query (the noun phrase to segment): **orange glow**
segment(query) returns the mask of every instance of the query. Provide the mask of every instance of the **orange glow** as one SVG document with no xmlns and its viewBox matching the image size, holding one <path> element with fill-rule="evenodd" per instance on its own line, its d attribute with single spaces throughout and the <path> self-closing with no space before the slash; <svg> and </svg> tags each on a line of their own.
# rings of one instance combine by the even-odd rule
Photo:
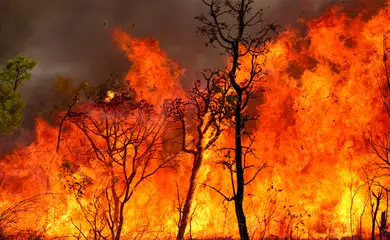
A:
<svg viewBox="0 0 390 240">
<path fill-rule="evenodd" d="M 107 93 L 107 97 L 105 99 L 106 102 L 110 102 L 115 96 L 115 92 L 112 91 L 108 91 Z"/>
<path fill-rule="evenodd" d="M 362 169 L 375 155 L 369 152 L 366 138 L 368 134 L 384 133 L 389 130 L 390 122 L 381 100 L 381 89 L 385 80 L 383 60 L 383 36 L 390 28 L 390 6 L 383 9 L 368 22 L 357 17 L 353 19 L 333 9 L 321 18 L 307 22 L 308 34 L 303 37 L 293 30 L 286 30 L 271 45 L 271 52 L 267 55 L 266 74 L 263 85 L 266 90 L 256 109 L 260 115 L 254 130 L 256 157 L 248 160 L 255 165 L 267 162 L 268 166 L 246 190 L 245 207 L 250 236 L 254 239 L 270 235 L 286 236 L 292 233 L 295 238 L 318 238 L 327 236 L 342 237 L 358 233 L 360 214 L 364 233 L 369 234 L 371 225 L 369 204 L 362 215 L 367 196 L 365 187 L 360 187 L 351 206 L 351 196 L 365 180 Z M 17 150 L 0 160 L 0 169 L 4 175 L 0 197 L 0 208 L 4 209 L 21 200 L 38 194 L 51 193 L 42 197 L 33 209 L 18 213 L 19 219 L 14 225 L 21 229 L 40 229 L 50 236 L 69 236 L 78 232 L 75 225 L 86 230 L 88 225 L 74 196 L 63 186 L 68 177 L 61 177 L 61 165 L 68 161 L 78 165 L 77 173 L 72 176 L 77 180 L 87 176 L 98 181 L 103 174 L 104 168 L 93 172 L 86 162 L 94 156 L 87 151 L 85 137 L 74 127 L 67 125 L 64 130 L 64 140 L 59 152 L 56 151 L 58 129 L 37 118 L 36 125 L 36 141 L 29 146 Z M 183 197 L 191 170 L 191 160 L 183 154 L 176 169 L 165 168 L 139 187 L 125 209 L 126 224 L 123 230 L 123 239 L 168 239 L 176 236 L 178 216 L 176 183 L 179 190 L 179 195 Z M 180 84 L 184 71 L 161 50 L 158 41 L 134 39 L 118 29 L 114 31 L 114 40 L 132 63 L 125 79 L 136 92 L 137 96 L 153 104 L 157 112 L 165 99 L 183 96 L 184 92 Z M 191 223 L 191 233 L 193 237 L 238 237 L 233 202 L 224 202 L 219 194 L 207 188 L 199 187 L 192 204 L 196 210 Z M 231 193 L 230 180 L 227 172 L 215 164 L 216 159 L 224 157 L 209 149 L 205 154 L 204 164 L 197 182 L 214 186 L 227 194 Z M 86 192 L 82 203 L 88 205 L 93 199 L 92 192 L 101 187 L 95 180 Z M 221 147 L 233 144 L 231 133 L 225 132 L 218 142 Z M 110 102 L 115 96 L 114 92 L 108 91 L 106 101 Z M 238 77 L 245 79 L 244 67 Z M 249 64 L 250 59 L 244 59 L 243 65 Z M 252 178 L 249 171 L 246 179 Z"/>
</svg>

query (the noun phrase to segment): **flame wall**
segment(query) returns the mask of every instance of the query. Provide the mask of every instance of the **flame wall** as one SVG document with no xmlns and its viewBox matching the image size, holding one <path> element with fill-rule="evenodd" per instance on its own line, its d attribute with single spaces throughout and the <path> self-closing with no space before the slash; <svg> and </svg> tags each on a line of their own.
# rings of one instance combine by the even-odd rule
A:
<svg viewBox="0 0 390 240">
<path fill-rule="evenodd" d="M 351 209 L 351 194 L 363 180 L 360 168 L 375 156 L 369 153 L 365 139 L 366 134 L 388 131 L 389 121 L 382 103 L 380 92 L 384 80 L 383 55 L 383 37 L 390 25 L 389 7 L 388 6 L 367 22 L 358 17 L 352 19 L 334 9 L 319 19 L 307 22 L 308 32 L 304 38 L 293 30 L 284 31 L 273 43 L 266 68 L 268 73 L 263 102 L 257 106 L 260 116 L 253 134 L 256 138 L 255 146 L 258 159 L 250 160 L 255 164 L 268 163 L 269 168 L 260 174 L 247 190 L 245 205 L 251 235 L 255 238 L 270 234 L 285 236 L 293 228 L 294 236 L 309 237 L 349 235 L 357 229 L 357 219 L 362 210 L 365 199 L 364 191 L 357 193 Z M 70 224 L 70 220 L 83 224 L 83 220 L 73 196 L 65 191 L 58 176 L 60 164 L 66 159 L 77 160 L 75 156 L 81 156 L 85 144 L 75 128 L 66 130 L 70 152 L 65 149 L 55 152 L 58 129 L 38 119 L 36 125 L 36 141 L 28 147 L 16 150 L 1 161 L 1 170 L 4 174 L 0 206 L 4 208 L 21 199 L 41 193 L 49 192 L 55 194 L 45 198 L 45 206 L 23 213 L 17 227 L 24 229 L 41 229 L 53 236 L 71 235 L 76 229 Z M 177 206 L 176 182 L 179 186 L 181 197 L 185 191 L 191 166 L 191 159 L 183 154 L 177 171 L 163 170 L 139 188 L 126 211 L 127 220 L 123 238 L 129 239 L 142 232 L 145 240 L 153 237 L 168 238 L 176 234 Z M 136 87 L 138 95 L 153 103 L 158 108 L 164 99 L 180 95 L 183 91 L 178 84 L 183 72 L 160 48 L 157 41 L 135 39 L 118 30 L 113 37 L 133 64 L 126 78 Z M 194 202 L 197 211 L 191 224 L 192 235 L 200 237 L 227 236 L 238 237 L 232 203 L 226 203 L 216 192 L 200 187 Z M 198 181 L 218 187 L 227 194 L 230 190 L 230 181 L 226 172 L 214 164 L 215 159 L 222 157 L 209 150 Z M 220 140 L 221 145 L 231 144 L 231 136 L 227 132 Z M 365 213 L 363 227 L 368 231 L 370 224 L 369 216 Z M 82 166 L 81 170 L 88 173 L 88 166 Z"/>
</svg>

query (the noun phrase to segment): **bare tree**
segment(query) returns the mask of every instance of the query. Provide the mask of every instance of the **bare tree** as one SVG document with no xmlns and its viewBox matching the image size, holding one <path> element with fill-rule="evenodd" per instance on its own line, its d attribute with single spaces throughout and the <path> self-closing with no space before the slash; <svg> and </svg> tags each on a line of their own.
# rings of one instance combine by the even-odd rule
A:
<svg viewBox="0 0 390 240">
<path fill-rule="evenodd" d="M 269 33 L 276 30 L 277 26 L 273 25 L 263 25 L 262 10 L 253 11 L 254 0 L 202 0 L 209 10 L 207 15 L 201 15 L 196 18 L 203 24 L 197 29 L 201 34 L 208 37 L 208 44 L 221 47 L 230 58 L 230 64 L 224 71 L 230 82 L 234 90 L 235 95 L 232 102 L 234 116 L 235 142 L 235 161 L 236 189 L 233 199 L 235 203 L 235 210 L 241 239 L 249 239 L 245 216 L 243 208 L 244 192 L 245 183 L 244 178 L 243 153 L 242 139 L 243 139 L 247 122 L 252 117 L 248 113 L 248 102 L 258 96 L 261 90 L 258 83 L 263 79 L 264 73 L 263 68 L 265 56 L 268 51 Z M 241 70 L 247 73 L 244 80 L 239 80 L 238 73 Z M 249 59 L 249 65 L 244 63 L 244 59 Z"/>
<path fill-rule="evenodd" d="M 369 142 L 371 152 L 376 156 L 371 163 L 380 173 L 372 179 L 368 184 L 370 205 L 371 205 L 371 217 L 372 221 L 371 238 L 375 239 L 375 224 L 377 225 L 380 232 L 380 238 L 381 240 L 386 231 L 386 227 L 388 208 L 388 193 L 389 189 L 383 186 L 377 178 L 389 177 L 390 163 L 390 130 L 382 134 L 371 134 L 368 139 L 368 144 Z M 383 39 L 383 56 L 384 78 L 379 80 L 378 83 L 381 93 L 382 101 L 388 117 L 390 118 L 390 69 L 389 55 L 390 53 L 390 46 L 388 40 L 389 32 L 385 32 Z M 380 222 L 378 222 L 377 217 L 380 203 L 384 196 L 384 192 L 386 192 L 386 211 L 382 212 Z M 377 193 L 371 190 L 374 185 L 380 188 Z M 376 200 L 373 203 L 372 197 Z"/>
<path fill-rule="evenodd" d="M 373 196 L 375 201 L 372 201 L 371 199 L 371 217 L 372 221 L 371 238 L 373 240 L 375 240 L 375 227 L 377 223 L 377 216 L 380 204 L 381 201 L 384 195 L 383 189 L 380 189 L 377 193 L 373 191 L 371 191 L 372 195 Z"/>
<path fill-rule="evenodd" d="M 121 92 L 123 93 L 125 89 L 129 94 L 128 87 L 120 76 L 111 74 L 103 83 L 97 86 L 91 87 L 88 82 L 84 81 L 74 88 L 72 84 L 72 79 L 58 77 L 55 83 L 54 91 L 61 96 L 61 102 L 55 106 L 55 109 L 66 109 L 66 111 L 60 113 L 58 117 L 58 121 L 59 129 L 57 137 L 57 145 L 56 149 L 57 153 L 59 150 L 63 128 L 74 108 L 78 105 L 83 104 L 84 101 L 104 99 L 108 91 Z"/>
<path fill-rule="evenodd" d="M 377 159 L 373 162 L 378 168 L 386 171 L 390 170 L 390 131 L 380 136 L 375 137 L 371 135 L 368 140 L 371 147 L 371 151 L 377 156 Z M 384 51 L 383 55 L 384 77 L 384 81 L 378 81 L 378 84 L 381 89 L 382 102 L 385 108 L 387 114 L 390 118 L 390 69 L 389 71 L 390 64 L 389 60 L 390 48 L 388 41 L 388 33 L 385 33 L 383 40 L 383 47 Z"/>
<path fill-rule="evenodd" d="M 95 103 L 84 108 L 78 107 L 67 113 L 67 119 L 77 128 L 88 143 L 95 157 L 89 160 L 89 165 L 105 171 L 100 177 L 106 181 L 102 191 L 95 195 L 97 200 L 102 201 L 98 204 L 103 204 L 106 211 L 104 218 L 112 240 L 119 240 L 125 223 L 125 210 L 135 191 L 143 181 L 152 176 L 162 168 L 170 167 L 169 163 L 175 156 L 163 151 L 163 147 L 169 139 L 163 138 L 166 132 L 165 117 L 157 117 L 151 105 L 142 100 L 137 102 L 126 92 L 118 93 L 108 92 L 107 96 L 95 98 Z M 95 213 L 91 211 L 89 215 Z"/>
<path fill-rule="evenodd" d="M 376 222 L 379 232 L 380 236 L 380 240 L 382 240 L 384 236 L 385 237 L 386 237 L 387 231 L 387 221 L 389 206 L 389 194 L 390 190 L 386 187 L 382 185 L 380 181 L 376 181 L 378 182 L 375 182 L 375 185 L 380 188 L 378 192 L 378 194 L 375 194 L 375 198 L 381 200 L 385 197 L 386 202 L 385 203 L 385 210 L 381 212 L 380 220 L 379 222 L 376 218 Z M 377 203 L 379 204 L 381 202 L 380 201 Z"/>
<path fill-rule="evenodd" d="M 197 184 L 197 177 L 203 161 L 204 156 L 204 152 L 214 145 L 220 136 L 224 128 L 226 120 L 230 118 L 226 112 L 228 94 L 230 87 L 227 81 L 216 71 L 207 70 L 203 75 L 205 80 L 203 84 L 200 80 L 196 81 L 192 90 L 188 92 L 185 99 L 179 98 L 172 100 L 165 101 L 165 111 L 172 121 L 180 124 L 181 138 L 181 151 L 192 155 L 193 162 L 189 185 L 186 195 L 184 205 L 178 196 L 179 206 L 179 219 L 177 239 L 182 240 L 184 237 L 190 216 L 192 203 Z M 192 132 L 190 129 L 194 129 Z"/>
<path fill-rule="evenodd" d="M 365 183 L 359 186 L 367 185 L 367 192 L 364 205 L 363 204 L 363 209 L 360 215 L 360 237 L 363 237 L 362 232 L 362 220 L 367 204 L 370 203 L 371 227 L 371 239 L 375 239 L 375 228 L 378 227 L 380 239 L 385 235 L 387 227 L 386 225 L 387 221 L 388 205 L 388 192 L 389 190 L 380 183 L 380 179 L 384 175 L 380 175 L 378 169 L 368 169 L 362 168 L 365 176 Z M 379 211 L 382 201 L 386 195 L 386 210 L 381 213 L 380 221 L 378 221 L 378 215 Z"/>
</svg>

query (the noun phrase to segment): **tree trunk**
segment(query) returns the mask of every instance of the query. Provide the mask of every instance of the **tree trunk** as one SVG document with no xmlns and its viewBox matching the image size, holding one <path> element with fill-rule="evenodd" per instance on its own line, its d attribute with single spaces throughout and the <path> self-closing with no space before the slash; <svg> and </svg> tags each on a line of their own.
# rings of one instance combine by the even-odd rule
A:
<svg viewBox="0 0 390 240">
<path fill-rule="evenodd" d="M 380 240 L 382 240 L 384 236 L 385 235 L 387 222 L 386 211 L 383 211 L 381 214 L 381 218 L 379 230 L 380 232 Z"/>
<path fill-rule="evenodd" d="M 371 236 L 372 240 L 375 240 L 375 227 L 376 219 L 379 207 L 380 201 L 379 197 L 378 199 L 377 197 L 376 202 L 375 210 L 372 217 L 372 235 L 371 233 L 372 237 Z"/>
<path fill-rule="evenodd" d="M 184 235 L 187 227 L 191 209 L 193 197 L 196 190 L 196 186 L 197 184 L 196 182 L 197 176 L 201 166 L 203 158 L 203 150 L 197 152 L 197 155 L 194 160 L 193 168 L 191 174 L 189 187 L 184 205 L 181 220 L 180 220 L 178 232 L 177 236 L 177 240 L 182 240 L 184 239 Z"/>
<path fill-rule="evenodd" d="M 241 240 L 249 240 L 249 237 L 246 223 L 246 219 L 243 208 L 244 190 L 245 183 L 244 180 L 244 173 L 242 159 L 242 149 L 241 134 L 242 136 L 241 129 L 242 124 L 241 113 L 241 109 L 242 93 L 238 92 L 238 101 L 236 105 L 235 114 L 235 151 L 236 171 L 237 191 L 234 199 L 235 203 L 235 209 L 238 225 Z"/>
<path fill-rule="evenodd" d="M 243 209 L 243 202 L 239 200 L 235 200 L 235 209 L 238 225 L 240 237 L 241 240 L 249 240 L 249 235 L 247 230 L 246 219 Z"/>
</svg>

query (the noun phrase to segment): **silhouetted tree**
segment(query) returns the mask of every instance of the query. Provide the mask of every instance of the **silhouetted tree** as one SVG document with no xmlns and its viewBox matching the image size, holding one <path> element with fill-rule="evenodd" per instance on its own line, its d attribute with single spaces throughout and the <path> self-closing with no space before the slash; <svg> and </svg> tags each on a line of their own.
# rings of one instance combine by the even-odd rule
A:
<svg viewBox="0 0 390 240">
<path fill-rule="evenodd" d="M 227 81 L 219 75 L 219 72 L 209 70 L 203 74 L 205 80 L 203 83 L 199 80 L 195 82 L 194 87 L 188 93 L 185 98 L 179 98 L 172 100 L 165 101 L 165 111 L 172 121 L 179 123 L 182 137 L 181 142 L 181 151 L 192 155 L 193 162 L 189 185 L 183 206 L 179 203 L 179 209 L 180 215 L 179 219 L 177 239 L 180 240 L 184 239 L 184 235 L 187 227 L 191 211 L 192 200 L 197 186 L 197 177 L 203 161 L 205 151 L 209 149 L 217 141 L 223 130 L 226 124 L 226 120 L 230 118 L 226 113 L 225 109 L 227 105 L 228 94 L 230 87 Z"/>
<path fill-rule="evenodd" d="M 112 240 L 119 240 L 125 223 L 125 210 L 128 203 L 141 183 L 161 169 L 166 167 L 170 167 L 169 163 L 175 156 L 163 151 L 164 144 L 169 140 L 163 137 L 166 131 L 165 117 L 154 114 L 153 106 L 142 100 L 138 102 L 126 92 L 116 93 L 109 91 L 106 96 L 100 96 L 95 99 L 95 103 L 86 106 L 77 106 L 66 114 L 69 121 L 80 130 L 80 132 L 90 147 L 95 157 L 90 160 L 97 169 L 104 170 L 103 175 L 98 175 L 102 180 L 103 190 L 97 189 L 95 195 L 105 209 L 104 218 Z M 83 184 L 77 181 L 76 190 L 83 192 Z M 89 217 L 93 217 L 94 212 L 87 211 Z"/>
<path fill-rule="evenodd" d="M 388 172 L 390 169 L 390 130 L 385 133 L 380 135 L 371 135 L 368 139 L 369 144 L 371 152 L 375 154 L 376 156 L 372 162 L 373 164 L 379 172 L 379 177 L 387 177 L 389 173 Z M 372 197 L 376 198 L 374 204 L 371 200 L 371 204 L 372 230 L 371 236 L 373 240 L 375 237 L 375 222 L 380 232 L 380 238 L 381 240 L 386 230 L 386 226 L 388 210 L 388 200 L 387 196 L 390 189 L 381 184 L 379 180 L 374 183 L 379 186 L 380 190 L 376 193 L 372 190 L 372 196 L 370 194 L 370 201 Z M 390 120 L 390 62 L 389 58 L 390 50 L 390 46 L 388 40 L 389 32 L 384 34 L 383 43 L 383 61 L 384 73 L 383 78 L 378 81 L 380 84 L 381 94 L 383 105 Z M 386 211 L 382 212 L 381 217 L 380 223 L 377 218 L 379 207 L 381 200 L 384 196 L 384 192 L 386 192 Z"/>
<path fill-rule="evenodd" d="M 250 100 L 258 97 L 261 90 L 258 83 L 263 79 L 264 74 L 263 67 L 264 61 L 262 59 L 268 51 L 269 33 L 276 30 L 277 26 L 273 25 L 263 25 L 262 14 L 262 10 L 257 11 L 253 10 L 254 0 L 202 0 L 209 10 L 207 15 L 201 15 L 196 18 L 203 24 L 198 29 L 201 34 L 207 36 L 209 40 L 207 44 L 221 47 L 229 57 L 230 62 L 228 66 L 224 71 L 230 82 L 235 92 L 232 102 L 234 116 L 235 134 L 235 168 L 234 172 L 236 176 L 233 200 L 235 204 L 235 210 L 241 239 L 249 239 L 245 216 L 243 208 L 244 192 L 245 183 L 244 178 L 243 153 L 242 139 L 247 131 L 246 129 L 247 121 L 253 118 L 248 113 L 248 104 Z M 240 70 L 247 72 L 245 80 L 239 80 L 238 73 Z M 244 65 L 244 59 L 249 60 L 249 66 Z"/>
<path fill-rule="evenodd" d="M 377 223 L 377 216 L 380 204 L 381 201 L 384 196 L 384 194 L 383 189 L 380 189 L 377 193 L 373 191 L 371 192 L 373 197 L 375 201 L 371 201 L 371 217 L 372 221 L 371 238 L 373 240 L 375 240 L 375 227 Z"/>
<path fill-rule="evenodd" d="M 72 112 L 73 108 L 78 104 L 86 100 L 99 101 L 105 98 L 108 92 L 120 92 L 122 97 L 128 94 L 133 94 L 133 96 L 127 96 L 127 98 L 135 98 L 135 93 L 129 90 L 128 84 L 118 75 L 111 74 L 107 80 L 100 84 L 96 86 L 91 86 L 88 82 L 84 81 L 76 86 L 74 86 L 73 80 L 69 78 L 59 77 L 58 76 L 54 84 L 54 91 L 60 95 L 60 102 L 54 106 L 54 110 L 59 111 L 63 111 L 66 109 L 65 113 L 61 112 L 58 117 L 59 123 L 59 129 L 57 139 L 57 146 L 56 150 L 58 153 L 61 140 L 62 131 L 64 124 Z"/>
</svg>

